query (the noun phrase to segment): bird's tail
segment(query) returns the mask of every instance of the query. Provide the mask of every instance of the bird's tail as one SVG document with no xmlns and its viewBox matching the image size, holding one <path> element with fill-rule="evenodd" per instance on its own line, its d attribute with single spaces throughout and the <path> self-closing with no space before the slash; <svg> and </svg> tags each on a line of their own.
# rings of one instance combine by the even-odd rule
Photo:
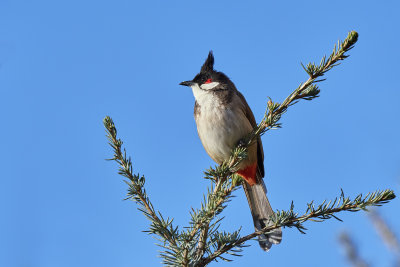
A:
<svg viewBox="0 0 400 267">
<path fill-rule="evenodd" d="M 260 230 L 269 225 L 273 225 L 269 218 L 274 214 L 266 194 L 267 190 L 263 181 L 263 179 L 259 179 L 259 183 L 255 184 L 251 186 L 246 182 L 243 183 L 243 187 L 247 198 L 252 215 L 256 232 L 257 231 Z M 260 247 L 265 251 L 267 251 L 271 248 L 272 244 L 279 244 L 282 239 L 282 232 L 281 227 L 273 230 L 269 233 L 260 235 L 258 238 Z"/>
</svg>

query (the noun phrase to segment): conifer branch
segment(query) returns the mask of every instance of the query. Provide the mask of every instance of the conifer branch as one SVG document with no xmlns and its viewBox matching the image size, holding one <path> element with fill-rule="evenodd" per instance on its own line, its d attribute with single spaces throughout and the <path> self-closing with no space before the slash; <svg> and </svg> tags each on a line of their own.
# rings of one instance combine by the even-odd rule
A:
<svg viewBox="0 0 400 267">
<path fill-rule="evenodd" d="M 262 120 L 249 136 L 245 139 L 244 143 L 250 145 L 256 138 L 258 136 L 263 134 L 270 129 L 281 128 L 281 124 L 279 121 L 282 115 L 287 111 L 288 107 L 295 104 L 300 100 L 312 100 L 319 97 L 320 90 L 316 84 L 326 79 L 317 79 L 324 75 L 328 71 L 334 67 L 339 65 L 341 60 L 343 60 L 349 56 L 344 54 L 351 50 L 354 46 L 358 39 L 358 33 L 355 31 L 351 31 L 343 42 L 338 41 L 338 44 L 334 46 L 333 51 L 327 60 L 325 55 L 318 66 L 314 63 L 308 63 L 305 67 L 302 63 L 303 68 L 309 76 L 309 78 L 290 94 L 281 104 L 273 101 L 269 98 L 267 105 L 267 109 Z"/>
<path fill-rule="evenodd" d="M 316 207 L 313 202 L 309 203 L 305 214 L 299 216 L 294 211 L 293 201 L 290 208 L 288 211 L 279 211 L 275 213 L 275 217 L 270 217 L 274 224 L 273 226 L 268 226 L 261 230 L 240 238 L 233 242 L 225 245 L 225 246 L 217 250 L 211 255 L 203 259 L 201 263 L 197 266 L 205 266 L 219 256 L 233 248 L 244 243 L 249 240 L 254 238 L 262 234 L 268 233 L 277 228 L 282 227 L 296 228 L 300 232 L 304 234 L 306 229 L 303 224 L 304 222 L 308 221 L 321 222 L 328 219 L 334 218 L 341 221 L 335 214 L 344 211 L 356 212 L 362 210 L 367 210 L 367 207 L 376 206 L 380 206 L 385 203 L 386 203 L 395 198 L 395 193 L 391 190 L 386 190 L 382 191 L 378 191 L 371 193 L 369 193 L 363 198 L 362 194 L 358 195 L 352 202 L 349 197 L 345 197 L 343 191 L 342 192 L 340 197 L 326 203 L 326 201 Z"/>
<path fill-rule="evenodd" d="M 117 130 L 112 119 L 108 116 L 106 116 L 103 121 L 106 131 L 109 144 L 112 148 L 114 152 L 113 158 L 109 159 L 117 162 L 119 166 L 119 170 L 118 173 L 128 179 L 126 182 L 128 186 L 127 199 L 130 199 L 134 201 L 139 205 L 139 209 L 151 222 L 150 228 L 147 232 L 159 236 L 159 240 L 164 244 L 161 246 L 167 249 L 164 254 L 167 258 L 170 251 L 177 252 L 179 251 L 178 246 L 178 241 L 179 233 L 178 228 L 172 225 L 173 219 L 164 219 L 160 212 L 156 212 L 148 196 L 144 187 L 145 183 L 145 177 L 138 174 L 133 174 L 131 158 L 126 156 L 126 150 L 122 151 L 122 140 L 117 138 Z"/>
<path fill-rule="evenodd" d="M 232 160 L 229 164 L 223 164 L 215 169 L 211 168 L 206 173 L 206 178 L 212 181 L 211 187 L 209 188 L 199 211 L 192 209 L 190 226 L 184 235 L 184 241 L 183 245 L 184 249 L 183 256 L 184 254 L 183 262 L 192 263 L 202 258 L 202 256 L 210 249 L 206 242 L 208 237 L 217 231 L 220 221 L 217 217 L 225 208 L 227 202 L 229 202 L 232 196 L 232 192 L 238 188 L 240 178 L 236 177 L 232 179 L 229 179 L 229 175 L 231 175 L 236 167 L 239 161 Z M 236 152 L 238 153 L 237 158 L 240 159 L 247 156 L 244 154 L 240 154 L 242 149 Z"/>
</svg>

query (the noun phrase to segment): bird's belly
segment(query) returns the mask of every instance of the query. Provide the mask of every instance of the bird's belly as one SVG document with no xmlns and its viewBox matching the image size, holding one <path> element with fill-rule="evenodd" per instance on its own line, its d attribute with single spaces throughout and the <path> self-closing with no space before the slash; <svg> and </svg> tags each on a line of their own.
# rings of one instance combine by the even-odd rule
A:
<svg viewBox="0 0 400 267">
<path fill-rule="evenodd" d="M 225 108 L 219 108 L 215 107 L 206 109 L 202 108 L 199 115 L 196 119 L 198 134 L 205 149 L 212 159 L 219 164 L 226 160 L 230 157 L 232 149 L 237 145 L 237 142 L 251 132 L 252 126 L 246 117 L 240 109 L 233 110 Z"/>
</svg>

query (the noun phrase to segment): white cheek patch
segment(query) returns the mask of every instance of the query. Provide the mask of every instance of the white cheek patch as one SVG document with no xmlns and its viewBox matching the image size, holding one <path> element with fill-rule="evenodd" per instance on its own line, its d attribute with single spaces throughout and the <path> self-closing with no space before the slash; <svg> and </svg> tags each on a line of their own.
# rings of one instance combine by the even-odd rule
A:
<svg viewBox="0 0 400 267">
<path fill-rule="evenodd" d="M 202 89 L 205 90 L 210 90 L 214 88 L 219 85 L 219 82 L 210 82 L 212 83 L 203 84 L 199 87 Z"/>
</svg>

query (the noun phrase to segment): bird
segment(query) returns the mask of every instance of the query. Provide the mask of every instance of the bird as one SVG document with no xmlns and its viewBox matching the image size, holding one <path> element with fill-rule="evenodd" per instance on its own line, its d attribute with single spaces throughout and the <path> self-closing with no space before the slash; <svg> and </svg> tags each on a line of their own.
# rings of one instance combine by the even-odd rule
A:
<svg viewBox="0 0 400 267">
<path fill-rule="evenodd" d="M 229 159 L 232 149 L 257 126 L 255 118 L 252 111 L 243 95 L 239 92 L 234 84 L 229 77 L 222 72 L 214 70 L 214 56 L 212 51 L 210 51 L 207 58 L 201 68 L 199 73 L 192 80 L 182 82 L 179 84 L 191 88 L 195 99 L 194 112 L 194 116 L 197 127 L 197 131 L 203 146 L 209 156 L 218 164 L 220 164 Z M 244 179 L 243 186 L 248 202 L 252 216 L 254 225 L 256 231 L 273 224 L 270 218 L 274 213 L 267 197 L 267 190 L 263 178 L 265 174 L 264 167 L 264 153 L 261 138 L 258 136 L 255 142 L 251 144 L 248 148 L 247 158 L 241 162 L 236 173 Z M 259 235 L 258 239 L 260 247 L 265 251 L 269 250 L 273 244 L 279 244 L 282 239 L 282 232 L 281 228 L 277 228 L 266 234 Z"/>
</svg>

